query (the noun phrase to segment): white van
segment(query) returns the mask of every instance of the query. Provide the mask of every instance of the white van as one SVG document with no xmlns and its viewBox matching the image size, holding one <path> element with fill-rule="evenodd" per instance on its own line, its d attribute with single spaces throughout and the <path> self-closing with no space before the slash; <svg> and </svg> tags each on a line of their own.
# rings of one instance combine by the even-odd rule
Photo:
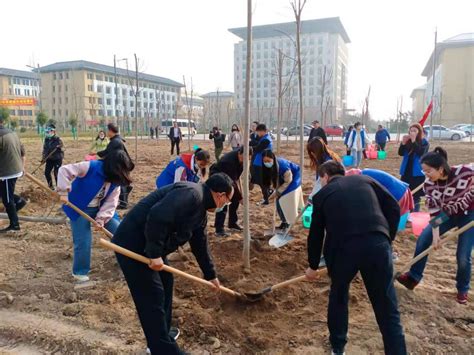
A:
<svg viewBox="0 0 474 355">
<path fill-rule="evenodd" d="M 161 132 L 164 134 L 168 134 L 170 129 L 173 125 L 174 122 L 178 122 L 178 126 L 181 130 L 183 136 L 187 136 L 187 135 L 191 134 L 191 136 L 194 136 L 197 132 L 195 124 L 193 120 L 190 121 L 190 127 L 188 127 L 189 121 L 186 119 L 167 119 L 161 121 Z"/>
</svg>

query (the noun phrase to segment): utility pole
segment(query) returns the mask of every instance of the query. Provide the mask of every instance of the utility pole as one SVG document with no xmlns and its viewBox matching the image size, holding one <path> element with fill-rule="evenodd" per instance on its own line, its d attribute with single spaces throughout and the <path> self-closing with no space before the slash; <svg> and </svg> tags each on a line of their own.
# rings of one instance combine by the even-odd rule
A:
<svg viewBox="0 0 474 355">
<path fill-rule="evenodd" d="M 116 56 L 114 53 L 114 74 L 115 92 L 115 103 L 114 107 L 115 111 L 114 115 L 115 119 L 115 124 L 118 124 L 118 90 L 117 75 L 116 60 Z"/>
<path fill-rule="evenodd" d="M 437 45 L 437 29 L 435 29 L 434 49 L 433 56 L 432 78 L 432 90 L 431 101 L 433 102 L 433 106 L 434 106 L 434 102 L 435 90 L 435 77 L 436 65 Z M 433 110 L 434 112 L 433 108 L 430 113 L 430 131 L 429 136 L 431 140 L 433 137 Z"/>
<path fill-rule="evenodd" d="M 250 115 L 250 88 L 252 57 L 252 0 L 247 0 L 247 48 L 245 94 L 245 113 L 243 130 L 244 134 L 244 148 L 243 193 L 243 197 L 244 213 L 243 217 L 244 227 L 244 234 L 243 257 L 244 269 L 250 270 L 250 245 L 251 237 L 249 227 L 249 169 L 250 165 L 249 156 L 249 147 Z"/>
<path fill-rule="evenodd" d="M 136 82 L 135 99 L 135 117 L 136 121 L 135 144 L 135 164 L 138 164 L 138 104 L 139 86 L 138 65 L 138 58 L 136 54 L 137 53 L 134 54 L 135 60 L 135 78 Z"/>
</svg>

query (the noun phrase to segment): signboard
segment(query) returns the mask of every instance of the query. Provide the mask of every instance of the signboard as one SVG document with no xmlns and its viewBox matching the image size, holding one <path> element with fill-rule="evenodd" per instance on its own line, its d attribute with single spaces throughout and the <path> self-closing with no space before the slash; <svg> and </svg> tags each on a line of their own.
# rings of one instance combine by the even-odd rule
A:
<svg viewBox="0 0 474 355">
<path fill-rule="evenodd" d="M 0 106 L 35 106 L 36 104 L 36 99 L 32 98 L 23 98 L 21 99 L 0 99 Z"/>
</svg>

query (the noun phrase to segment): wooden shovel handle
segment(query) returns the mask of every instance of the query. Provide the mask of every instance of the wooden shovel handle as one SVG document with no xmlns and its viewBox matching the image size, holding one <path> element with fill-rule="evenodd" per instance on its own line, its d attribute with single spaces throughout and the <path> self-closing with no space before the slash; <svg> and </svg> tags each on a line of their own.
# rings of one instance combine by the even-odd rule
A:
<svg viewBox="0 0 474 355">
<path fill-rule="evenodd" d="M 474 227 L 474 221 L 471 222 L 462 227 L 458 229 L 454 228 L 443 234 L 444 238 L 440 241 L 441 245 L 443 245 L 449 241 L 456 238 L 459 235 L 463 233 L 473 227 Z M 400 274 L 401 273 L 407 272 L 411 267 L 413 265 L 433 251 L 435 247 L 431 246 L 425 250 L 414 258 L 400 270 Z"/>
<path fill-rule="evenodd" d="M 307 276 L 303 275 L 285 281 L 271 286 L 271 289 L 272 291 L 283 287 L 288 286 L 295 283 L 303 281 L 307 278 L 305 277 Z"/>
<path fill-rule="evenodd" d="M 99 242 L 101 246 L 148 265 L 150 264 L 150 259 L 144 256 L 119 246 L 100 237 Z M 162 271 L 163 270 L 188 279 L 205 285 L 214 287 L 214 284 L 208 281 L 184 272 L 164 264 Z M 49 187 L 29 173 L 25 173 L 25 176 L 47 191 L 53 196 L 58 197 L 59 195 L 55 192 L 50 190 Z M 95 220 L 73 204 L 69 202 L 64 203 L 71 208 L 87 220 L 92 223 L 99 226 Z M 221 285 L 220 290 L 233 296 L 241 296 L 238 293 Z M 100 225 L 100 230 L 109 238 L 113 237 L 112 233 Z"/>
<path fill-rule="evenodd" d="M 414 189 L 411 191 L 412 195 L 416 194 L 417 192 L 423 188 L 424 184 L 424 182 L 422 183 Z"/>
</svg>

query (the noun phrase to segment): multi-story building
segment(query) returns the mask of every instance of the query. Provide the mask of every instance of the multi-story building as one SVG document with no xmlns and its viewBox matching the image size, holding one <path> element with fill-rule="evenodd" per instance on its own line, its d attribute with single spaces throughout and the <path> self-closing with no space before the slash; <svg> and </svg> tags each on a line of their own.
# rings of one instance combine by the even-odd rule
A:
<svg viewBox="0 0 474 355">
<path fill-rule="evenodd" d="M 225 91 L 216 91 L 207 93 L 201 96 L 204 100 L 204 119 L 208 128 L 215 125 L 221 128 L 229 129 L 235 119 L 235 103 L 234 98 L 235 96 L 233 92 Z"/>
<path fill-rule="evenodd" d="M 474 110 L 474 33 L 467 33 L 455 36 L 437 44 L 436 55 L 433 51 L 421 74 L 426 78 L 426 87 L 424 97 L 424 110 L 428 105 L 433 97 L 433 124 L 441 124 L 448 127 L 460 123 L 470 123 L 472 114 L 471 109 L 471 104 Z M 433 73 L 434 71 L 434 94 L 433 93 Z M 433 59 L 435 62 L 435 69 L 433 70 Z"/>
<path fill-rule="evenodd" d="M 57 121 L 59 125 L 67 126 L 70 118 L 75 117 L 79 125 L 83 128 L 103 122 L 117 120 L 122 127 L 129 126 L 135 126 L 135 122 L 139 122 L 139 127 L 156 126 L 159 120 L 176 117 L 176 109 L 180 96 L 181 83 L 162 77 L 143 73 L 139 73 L 138 77 L 139 87 L 137 97 L 137 111 L 138 121 L 135 117 L 136 113 L 135 101 L 136 85 L 134 72 L 123 69 L 82 60 L 76 61 L 61 62 L 38 68 L 41 74 L 43 107 L 49 117 Z"/>
<path fill-rule="evenodd" d="M 38 106 L 40 91 L 39 78 L 37 74 L 32 72 L 4 68 L 0 68 L 0 107 L 7 107 L 10 111 L 10 118 L 17 121 L 20 126 L 25 127 L 32 127 L 35 123 L 35 118 L 38 111 Z"/>
<path fill-rule="evenodd" d="M 410 96 L 412 100 L 412 108 L 414 119 L 417 120 L 421 119 L 426 109 L 425 102 L 425 98 L 426 84 L 425 84 L 413 89 L 413 90 Z"/>
<path fill-rule="evenodd" d="M 309 122 L 315 119 L 331 122 L 336 122 L 342 117 L 347 101 L 348 61 L 348 50 L 347 45 L 350 40 L 339 18 L 326 18 L 305 21 L 301 22 L 301 41 L 303 96 L 305 111 L 305 120 Z M 296 110 L 298 99 L 298 87 L 296 63 L 296 24 L 292 22 L 253 27 L 252 62 L 251 79 L 251 104 L 252 118 L 260 121 L 275 122 L 278 94 L 278 55 L 281 50 L 283 56 L 282 75 L 282 87 L 288 86 L 283 99 L 283 106 L 288 107 L 294 105 L 292 116 L 296 117 Z M 234 86 L 237 109 L 244 108 L 247 46 L 247 27 L 228 30 L 242 39 L 236 43 L 234 47 Z"/>
<path fill-rule="evenodd" d="M 200 125 L 202 122 L 204 111 L 204 99 L 200 96 L 193 93 L 192 98 L 190 93 L 188 92 L 186 97 L 186 93 L 184 89 L 181 89 L 181 100 L 178 104 L 178 118 L 182 119 L 186 119 L 189 117 L 189 113 L 191 113 L 191 118 L 195 123 L 196 125 Z"/>
</svg>

